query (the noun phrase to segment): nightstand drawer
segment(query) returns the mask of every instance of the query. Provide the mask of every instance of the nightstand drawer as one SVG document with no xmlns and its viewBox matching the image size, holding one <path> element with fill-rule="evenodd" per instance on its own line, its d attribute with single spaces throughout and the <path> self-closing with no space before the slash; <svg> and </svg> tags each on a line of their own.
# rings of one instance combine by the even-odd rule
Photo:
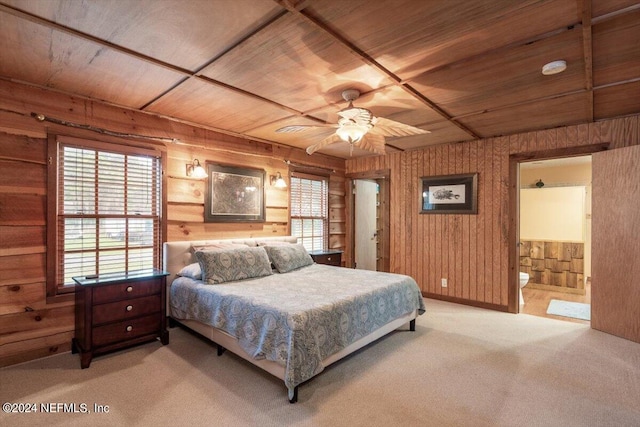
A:
<svg viewBox="0 0 640 427">
<path fill-rule="evenodd" d="M 113 321 L 124 320 L 130 318 L 152 313 L 158 312 L 162 309 L 160 293 L 151 296 L 125 300 L 112 303 L 101 304 L 93 306 L 93 324 L 97 325 Z"/>
<path fill-rule="evenodd" d="M 156 333 L 159 331 L 161 323 L 161 312 L 156 314 L 105 325 L 106 326 L 95 327 L 92 332 L 92 341 L 95 346 L 102 346 L 112 343 L 124 341 L 140 336 Z"/>
<path fill-rule="evenodd" d="M 311 252 L 310 254 L 312 258 L 316 263 L 337 266 L 341 266 L 341 258 L 342 252 Z"/>
<path fill-rule="evenodd" d="M 93 292 L 93 304 L 99 304 L 117 301 L 125 299 L 136 298 L 136 297 L 161 293 L 161 281 L 155 280 L 144 280 L 140 281 L 136 281 L 99 287 L 95 288 Z"/>
</svg>

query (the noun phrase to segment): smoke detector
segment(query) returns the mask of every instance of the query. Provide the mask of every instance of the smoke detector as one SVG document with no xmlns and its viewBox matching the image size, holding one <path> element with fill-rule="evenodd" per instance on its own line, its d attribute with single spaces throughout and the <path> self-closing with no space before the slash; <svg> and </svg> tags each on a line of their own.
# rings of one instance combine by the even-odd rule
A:
<svg viewBox="0 0 640 427">
<path fill-rule="evenodd" d="M 552 75 L 560 73 L 566 70 L 567 66 L 566 61 L 562 60 L 556 60 L 558 61 L 553 61 L 548 63 L 543 66 L 542 70 L 542 74 L 545 75 Z"/>
</svg>

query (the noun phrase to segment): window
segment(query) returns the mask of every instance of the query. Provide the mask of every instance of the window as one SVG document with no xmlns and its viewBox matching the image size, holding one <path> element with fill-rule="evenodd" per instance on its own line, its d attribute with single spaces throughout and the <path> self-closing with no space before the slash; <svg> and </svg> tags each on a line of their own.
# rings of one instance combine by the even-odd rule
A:
<svg viewBox="0 0 640 427">
<path fill-rule="evenodd" d="M 291 235 L 298 237 L 298 241 L 309 251 L 326 249 L 328 245 L 328 181 L 326 177 L 297 173 L 293 172 L 290 182 L 291 214 Z"/>
<path fill-rule="evenodd" d="M 51 157 L 57 159 L 54 186 L 49 188 L 55 192 L 55 203 L 50 203 L 49 224 L 51 228 L 48 237 L 55 243 L 48 254 L 48 259 L 56 262 L 48 270 L 48 296 L 72 291 L 74 283 L 71 277 L 116 272 L 121 272 L 160 267 L 161 251 L 161 154 L 157 151 L 69 138 L 58 137 L 50 149 Z"/>
</svg>

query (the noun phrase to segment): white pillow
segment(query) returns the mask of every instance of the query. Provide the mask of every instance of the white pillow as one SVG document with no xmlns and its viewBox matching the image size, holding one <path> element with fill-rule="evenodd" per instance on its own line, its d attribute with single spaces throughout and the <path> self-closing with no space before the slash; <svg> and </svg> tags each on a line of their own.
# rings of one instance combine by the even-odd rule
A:
<svg viewBox="0 0 640 427">
<path fill-rule="evenodd" d="M 177 274 L 179 276 L 191 278 L 195 280 L 201 280 L 202 276 L 200 265 L 197 261 L 182 268 Z"/>
</svg>

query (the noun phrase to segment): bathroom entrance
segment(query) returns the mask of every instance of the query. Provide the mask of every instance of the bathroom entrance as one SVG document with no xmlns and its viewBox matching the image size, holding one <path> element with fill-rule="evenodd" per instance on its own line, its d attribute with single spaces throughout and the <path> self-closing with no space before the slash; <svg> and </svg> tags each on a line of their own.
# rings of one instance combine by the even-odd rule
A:
<svg viewBox="0 0 640 427">
<path fill-rule="evenodd" d="M 519 233 L 518 256 L 519 283 L 522 287 L 519 292 L 519 312 L 533 315 L 586 324 L 590 324 L 591 302 L 591 155 L 520 162 L 519 167 Z"/>
</svg>

